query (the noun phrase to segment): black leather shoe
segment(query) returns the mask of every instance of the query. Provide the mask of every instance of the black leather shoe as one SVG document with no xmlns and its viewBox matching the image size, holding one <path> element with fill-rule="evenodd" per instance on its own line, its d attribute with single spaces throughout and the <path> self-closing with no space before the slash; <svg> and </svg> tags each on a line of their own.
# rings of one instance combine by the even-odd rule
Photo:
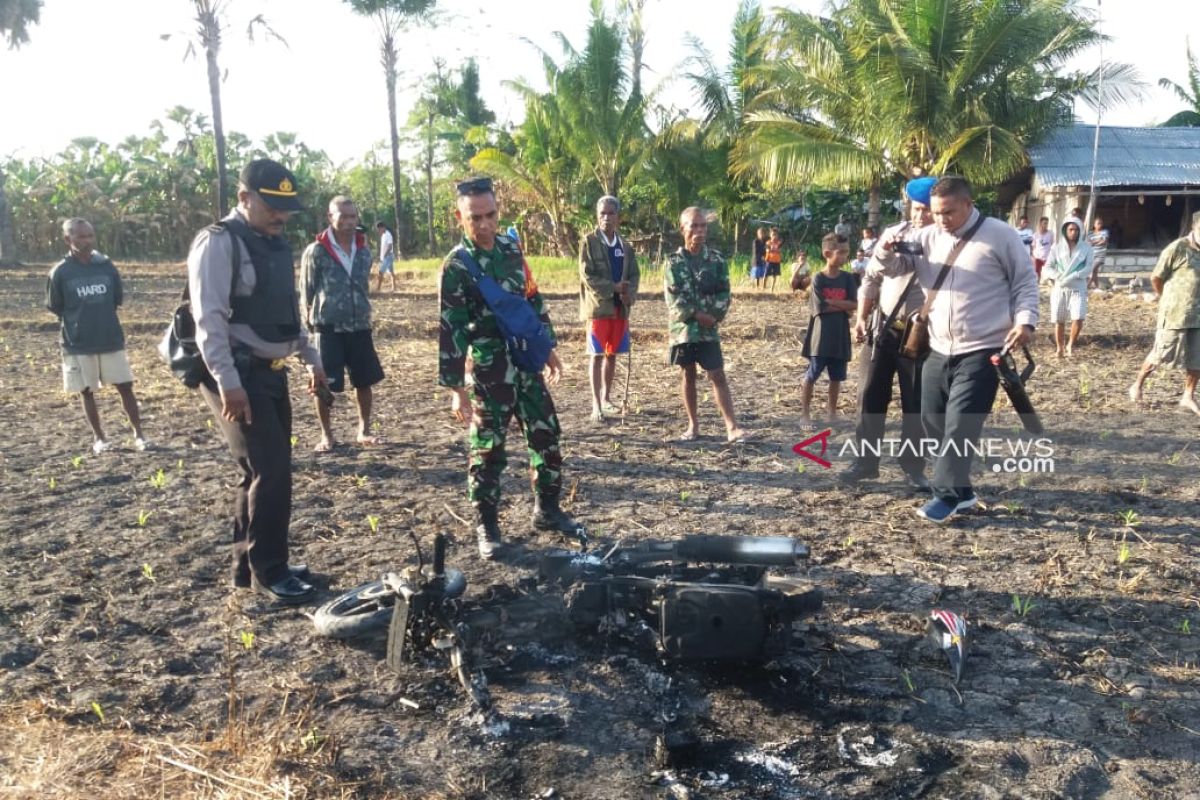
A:
<svg viewBox="0 0 1200 800">
<path fill-rule="evenodd" d="M 306 564 L 295 564 L 288 567 L 290 574 L 305 581 L 311 580 L 311 572 Z M 234 577 L 233 584 L 235 588 L 251 588 L 252 584 L 252 580 L 249 573 L 243 575 L 238 575 Z"/>
<path fill-rule="evenodd" d="M 317 589 L 294 575 L 289 576 L 274 584 L 268 586 L 254 582 L 254 587 L 259 593 L 285 605 L 297 605 L 306 603 L 315 599 Z"/>
<path fill-rule="evenodd" d="M 860 462 L 855 461 L 847 468 L 837 475 L 837 481 L 846 484 L 855 484 L 861 481 L 877 479 L 879 475 L 878 469 L 871 469 L 864 467 Z"/>
<path fill-rule="evenodd" d="M 910 489 L 921 492 L 931 492 L 930 482 L 923 473 L 914 471 L 905 471 L 905 480 L 906 484 Z"/>
</svg>

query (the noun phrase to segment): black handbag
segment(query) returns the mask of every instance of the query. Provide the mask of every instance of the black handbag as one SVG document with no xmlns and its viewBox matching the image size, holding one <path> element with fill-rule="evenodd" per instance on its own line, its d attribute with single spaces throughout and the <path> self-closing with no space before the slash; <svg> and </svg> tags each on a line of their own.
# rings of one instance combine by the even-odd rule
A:
<svg viewBox="0 0 1200 800">
<path fill-rule="evenodd" d="M 171 371 L 187 388 L 194 389 L 204 383 L 213 381 L 196 342 L 196 326 L 190 305 L 189 287 L 185 285 L 178 305 L 175 310 L 158 349 Z M 232 241 L 232 275 L 230 297 L 236 287 L 240 270 L 240 253 L 235 236 Z"/>
</svg>

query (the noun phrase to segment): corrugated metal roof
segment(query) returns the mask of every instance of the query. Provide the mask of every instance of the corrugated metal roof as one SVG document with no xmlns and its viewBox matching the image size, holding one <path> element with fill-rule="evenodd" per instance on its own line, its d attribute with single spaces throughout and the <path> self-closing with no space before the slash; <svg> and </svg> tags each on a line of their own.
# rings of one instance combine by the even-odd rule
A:
<svg viewBox="0 0 1200 800">
<path fill-rule="evenodd" d="M 1102 126 L 1098 152 L 1096 178 L 1097 186 L 1177 186 L 1185 184 L 1200 184 L 1200 128 L 1143 128 Z M 1056 130 L 1043 142 L 1030 148 L 1030 159 L 1035 172 L 1035 181 L 1043 187 L 1089 185 L 1091 178 L 1094 125 L 1076 125 Z"/>
</svg>

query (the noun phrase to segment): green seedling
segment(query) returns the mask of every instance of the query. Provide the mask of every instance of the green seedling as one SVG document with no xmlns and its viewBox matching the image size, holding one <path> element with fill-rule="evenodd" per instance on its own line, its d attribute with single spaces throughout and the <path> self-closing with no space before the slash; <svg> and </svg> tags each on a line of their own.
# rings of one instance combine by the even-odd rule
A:
<svg viewBox="0 0 1200 800">
<path fill-rule="evenodd" d="M 622 443 L 619 441 L 614 441 L 612 448 L 614 452 L 622 450 Z"/>
<path fill-rule="evenodd" d="M 1004 507 L 1009 514 L 1014 514 L 1022 510 L 1022 506 L 1020 503 L 1013 501 L 1008 502 L 1004 503 Z"/>
<path fill-rule="evenodd" d="M 149 563 L 144 563 L 142 566 L 142 574 L 144 578 L 152 582 L 156 582 L 156 579 L 154 575 L 153 568 Z"/>
<path fill-rule="evenodd" d="M 367 515 L 366 518 L 367 521 L 372 533 L 374 534 L 378 532 L 378 530 L 380 519 L 378 516 L 372 515 Z"/>
<path fill-rule="evenodd" d="M 255 641 L 255 635 L 253 632 L 244 630 L 240 632 L 240 638 L 242 645 L 246 650 L 250 650 L 253 648 Z"/>
<path fill-rule="evenodd" d="M 165 472 L 161 467 L 148 479 L 152 487 L 159 490 L 165 488 L 168 479 Z"/>
<path fill-rule="evenodd" d="M 56 488 L 57 484 L 56 478 L 53 476 L 51 476 L 48 481 L 49 488 L 53 490 Z"/>
<path fill-rule="evenodd" d="M 1087 398 L 1090 393 L 1091 385 L 1090 376 L 1086 367 L 1082 367 L 1079 379 L 1079 393 L 1081 398 Z"/>
<path fill-rule="evenodd" d="M 90 705 L 92 712 L 94 713 L 101 723 L 105 722 L 105 717 L 104 712 L 99 702 L 93 701 Z"/>
<path fill-rule="evenodd" d="M 302 746 L 307 750 L 315 752 L 321 748 L 327 738 L 326 736 L 319 734 L 316 728 L 311 728 L 301 739 Z"/>
<path fill-rule="evenodd" d="M 368 477 L 364 475 L 356 475 L 355 478 L 356 483 L 359 488 L 362 488 L 366 486 L 368 479 Z"/>
<path fill-rule="evenodd" d="M 1191 631 L 1190 624 L 1190 618 L 1183 618 L 1179 624 L 1178 628 L 1179 632 L 1185 635 L 1190 635 Z"/>
<path fill-rule="evenodd" d="M 1100 432 L 1099 436 L 1101 440 L 1105 440 L 1111 437 L 1113 431 L 1109 430 L 1105 430 Z"/>
<path fill-rule="evenodd" d="M 1131 509 L 1127 509 L 1119 513 L 1119 517 L 1124 525 L 1124 526 L 1132 529 L 1140 525 L 1141 523 L 1137 513 Z"/>
<path fill-rule="evenodd" d="M 1177 466 L 1181 461 L 1183 453 L 1183 450 L 1181 450 L 1176 452 L 1167 458 L 1167 463 L 1172 466 Z"/>
<path fill-rule="evenodd" d="M 1023 598 L 1016 594 L 1012 594 L 1012 606 L 1015 613 L 1022 618 L 1027 616 L 1030 611 L 1037 606 L 1034 602 L 1033 598 L 1028 596 Z"/>
<path fill-rule="evenodd" d="M 82 465 L 83 461 L 83 456 L 75 456 L 71 458 L 71 464 L 73 468 L 78 468 Z"/>
<path fill-rule="evenodd" d="M 802 463 L 797 463 L 797 474 L 804 474 L 806 471 L 806 466 Z"/>
<path fill-rule="evenodd" d="M 1148 481 L 1147 477 L 1143 475 L 1141 479 L 1139 492 L 1145 493 L 1148 486 Z"/>
<path fill-rule="evenodd" d="M 212 419 L 206 419 L 206 423 L 208 428 L 211 429 L 213 428 L 213 423 Z"/>
<path fill-rule="evenodd" d="M 1117 565 L 1124 565 L 1132 556 L 1133 551 L 1131 545 L 1127 542 L 1122 542 L 1120 545 L 1117 556 Z"/>
<path fill-rule="evenodd" d="M 138 527 L 144 527 L 151 516 L 153 512 L 142 509 L 137 513 L 136 523 Z"/>
<path fill-rule="evenodd" d="M 296 447 L 299 441 L 298 436 L 292 435 L 290 438 L 290 444 L 292 448 Z"/>
<path fill-rule="evenodd" d="M 856 537 L 852 534 L 847 536 L 842 545 L 844 549 L 849 549 L 854 545 L 856 541 Z"/>
<path fill-rule="evenodd" d="M 691 492 L 685 490 L 680 492 L 680 498 L 681 502 L 685 502 L 691 497 Z"/>
<path fill-rule="evenodd" d="M 909 694 L 914 695 L 916 694 L 916 690 L 915 683 L 910 674 L 909 670 L 905 669 L 902 672 L 902 679 Z"/>
<path fill-rule="evenodd" d="M 184 460 L 181 458 L 177 460 L 176 470 L 182 472 L 184 468 Z"/>
</svg>

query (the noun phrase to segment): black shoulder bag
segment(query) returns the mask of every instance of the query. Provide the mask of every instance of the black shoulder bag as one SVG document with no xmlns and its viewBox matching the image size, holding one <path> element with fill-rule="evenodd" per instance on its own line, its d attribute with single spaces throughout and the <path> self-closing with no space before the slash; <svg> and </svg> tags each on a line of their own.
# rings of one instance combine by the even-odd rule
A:
<svg viewBox="0 0 1200 800">
<path fill-rule="evenodd" d="M 177 379 L 190 389 L 194 389 L 211 377 L 196 342 L 196 325 L 190 306 L 189 284 L 185 283 L 180 299 L 158 348 L 161 355 Z M 232 236 L 231 279 L 231 299 L 238 282 L 241 258 L 236 236 Z M 229 231 L 225 225 L 220 222 L 211 227 L 224 231 Z"/>
</svg>

